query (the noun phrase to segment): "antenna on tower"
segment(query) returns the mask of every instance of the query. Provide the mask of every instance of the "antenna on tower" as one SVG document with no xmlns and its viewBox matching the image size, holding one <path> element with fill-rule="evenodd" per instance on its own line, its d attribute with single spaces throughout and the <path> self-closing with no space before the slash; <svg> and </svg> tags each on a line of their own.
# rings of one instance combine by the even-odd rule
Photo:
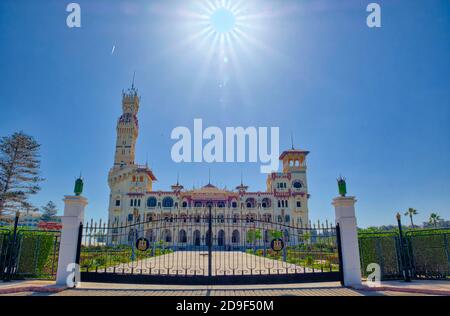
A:
<svg viewBox="0 0 450 316">
<path fill-rule="evenodd" d="M 148 152 L 146 152 L 146 168 L 148 168 Z"/>
<path fill-rule="evenodd" d="M 241 169 L 241 186 L 243 186 L 243 172 Z"/>
<path fill-rule="evenodd" d="M 177 185 L 179 185 L 179 172 L 177 172 Z"/>
<path fill-rule="evenodd" d="M 294 147 L 293 134 L 291 130 L 291 145 L 293 151 L 294 149 Z"/>
<path fill-rule="evenodd" d="M 132 89 L 134 89 L 135 76 L 136 72 L 137 71 L 134 71 L 133 76 L 132 85 Z"/>
<path fill-rule="evenodd" d="M 211 178 L 211 171 L 209 167 L 209 175 L 208 184 L 211 184 L 211 180 L 210 182 Z"/>
</svg>

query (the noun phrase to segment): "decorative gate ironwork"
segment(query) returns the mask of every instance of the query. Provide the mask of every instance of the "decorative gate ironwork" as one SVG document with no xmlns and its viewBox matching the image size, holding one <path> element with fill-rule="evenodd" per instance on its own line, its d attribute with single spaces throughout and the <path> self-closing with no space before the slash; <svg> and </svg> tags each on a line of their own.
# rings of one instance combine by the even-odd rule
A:
<svg viewBox="0 0 450 316">
<path fill-rule="evenodd" d="M 228 218 L 222 216 L 196 215 L 177 218 L 169 217 L 162 219 L 128 223 L 126 225 L 87 224 L 82 229 L 80 257 L 81 280 L 95 282 L 186 284 L 231 284 L 321 281 L 341 281 L 338 250 L 339 245 L 336 234 L 338 228 L 325 225 L 302 227 L 238 216 Z"/>
</svg>

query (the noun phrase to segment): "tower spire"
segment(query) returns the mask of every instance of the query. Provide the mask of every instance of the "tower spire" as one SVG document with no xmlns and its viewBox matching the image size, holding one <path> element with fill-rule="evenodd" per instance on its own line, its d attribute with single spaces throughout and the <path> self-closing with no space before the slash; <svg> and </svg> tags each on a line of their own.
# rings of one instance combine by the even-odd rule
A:
<svg viewBox="0 0 450 316">
<path fill-rule="evenodd" d="M 133 74 L 132 85 L 132 89 L 134 89 L 135 76 L 136 72 L 135 70 Z"/>
<path fill-rule="evenodd" d="M 294 149 L 294 145 L 293 134 L 291 130 L 291 145 L 293 151 Z"/>
</svg>

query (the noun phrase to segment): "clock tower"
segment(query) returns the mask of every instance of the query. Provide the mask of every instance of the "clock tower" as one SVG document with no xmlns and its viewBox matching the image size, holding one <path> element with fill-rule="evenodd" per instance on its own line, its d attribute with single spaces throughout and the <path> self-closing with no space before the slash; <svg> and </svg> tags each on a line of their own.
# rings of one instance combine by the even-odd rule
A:
<svg viewBox="0 0 450 316">
<path fill-rule="evenodd" d="M 139 109 L 140 98 L 133 84 L 131 88 L 126 91 L 122 92 L 122 106 L 123 114 L 119 117 L 116 129 L 117 133 L 114 164 L 114 168 L 118 168 L 127 165 L 133 165 L 135 161 L 135 147 L 138 134 L 138 124 L 137 113 Z"/>
</svg>

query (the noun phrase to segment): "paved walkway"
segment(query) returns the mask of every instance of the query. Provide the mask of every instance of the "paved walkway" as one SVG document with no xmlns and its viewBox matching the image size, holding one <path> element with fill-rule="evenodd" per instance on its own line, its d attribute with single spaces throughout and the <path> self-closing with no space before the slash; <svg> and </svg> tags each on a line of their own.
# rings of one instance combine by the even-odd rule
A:
<svg viewBox="0 0 450 316">
<path fill-rule="evenodd" d="M 417 294 L 442 295 L 450 296 L 450 280 L 413 280 L 412 282 L 396 281 L 383 281 L 379 286 L 373 287 L 366 287 L 364 281 L 362 289 L 366 291 L 393 291 L 413 294 Z"/>
<path fill-rule="evenodd" d="M 54 281 L 30 280 L 19 280 L 21 281 L 13 280 L 15 281 L 6 282 L 0 281 L 0 295 L 4 295 L 18 293 L 26 292 L 47 293 L 54 293 L 59 292 L 65 290 L 65 287 L 56 286 Z"/>
<path fill-rule="evenodd" d="M 450 281 L 414 281 L 410 283 L 395 281 L 382 283 L 383 288 L 373 289 L 358 289 L 344 288 L 337 282 L 307 283 L 293 284 L 263 285 L 198 286 L 123 284 L 87 283 L 82 283 L 80 288 L 74 289 L 64 289 L 55 286 L 53 282 L 41 281 L 21 281 L 9 283 L 0 283 L 0 292 L 4 291 L 3 295 L 24 296 L 177 296 L 181 297 L 186 296 L 306 296 L 395 296 L 450 295 Z M 444 291 L 441 293 L 433 293 L 429 291 Z"/>
<path fill-rule="evenodd" d="M 186 275 L 208 275 L 208 252 L 178 251 L 177 252 L 118 265 L 113 267 L 107 268 L 107 273 L 133 273 L 138 274 L 142 272 L 143 274 Z M 312 269 L 301 267 L 297 265 L 277 260 L 245 253 L 240 251 L 214 251 L 212 254 L 212 275 L 238 275 L 263 274 L 292 273 L 304 273 L 313 272 Z"/>
</svg>

